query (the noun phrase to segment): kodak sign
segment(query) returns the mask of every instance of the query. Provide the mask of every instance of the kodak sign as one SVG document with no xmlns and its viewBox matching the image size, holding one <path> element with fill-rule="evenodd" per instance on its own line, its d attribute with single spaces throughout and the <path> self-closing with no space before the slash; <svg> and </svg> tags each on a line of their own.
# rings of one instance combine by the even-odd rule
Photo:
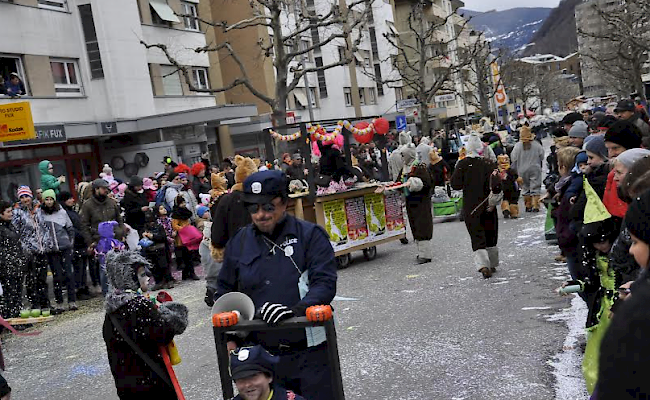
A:
<svg viewBox="0 0 650 400">
<path fill-rule="evenodd" d="M 0 142 L 7 142 L 30 139 L 34 139 L 36 136 L 31 110 L 29 102 L 14 102 L 16 103 L 0 104 Z"/>
</svg>

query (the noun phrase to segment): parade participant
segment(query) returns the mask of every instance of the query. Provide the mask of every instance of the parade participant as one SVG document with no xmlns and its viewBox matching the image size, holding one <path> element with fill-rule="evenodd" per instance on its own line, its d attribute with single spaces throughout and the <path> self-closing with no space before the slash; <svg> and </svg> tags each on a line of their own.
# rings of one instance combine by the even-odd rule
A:
<svg viewBox="0 0 650 400">
<path fill-rule="evenodd" d="M 650 136 L 650 126 L 640 117 L 640 113 L 637 112 L 635 104 L 633 100 L 629 99 L 621 99 L 618 103 L 614 111 L 619 119 L 622 120 L 627 121 L 637 127 L 642 137 Z"/>
<path fill-rule="evenodd" d="M 186 243 L 183 243 L 180 232 L 184 228 L 191 226 L 192 213 L 187 207 L 187 203 L 184 196 L 180 195 L 176 198 L 174 207 L 171 214 L 172 222 L 172 227 L 176 234 L 174 242 L 177 268 L 182 271 L 182 280 L 200 280 L 200 278 L 195 274 L 193 260 L 192 250 L 189 249 Z"/>
<path fill-rule="evenodd" d="M 434 147 L 429 154 L 429 161 L 430 161 L 428 169 L 432 179 L 432 187 L 441 186 L 445 185 L 449 178 L 450 168 L 446 161 L 440 156 L 438 150 Z"/>
<path fill-rule="evenodd" d="M 101 222 L 114 221 L 117 223 L 114 230 L 116 239 L 120 241 L 125 237 L 126 231 L 121 214 L 121 209 L 118 203 L 114 200 L 108 197 L 109 189 L 109 183 L 103 179 L 97 179 L 92 182 L 92 197 L 84 203 L 80 212 L 82 233 L 86 242 L 89 246 L 87 251 L 92 256 L 95 252 L 95 248 L 100 238 L 98 227 Z M 94 286 L 98 283 L 101 285 L 101 292 L 105 294 L 107 289 L 104 270 L 100 268 L 98 262 L 90 262 L 90 269 L 95 268 L 94 272 L 98 278 L 98 282 L 93 282 Z"/>
<path fill-rule="evenodd" d="M 4 319 L 18 317 L 22 306 L 22 297 L 23 281 L 27 264 L 27 259 L 24 254 L 20 242 L 20 237 L 18 232 L 12 224 L 12 218 L 13 204 L 0 199 L 0 284 L 3 290 L 3 294 L 0 298 L 0 314 Z"/>
<path fill-rule="evenodd" d="M 211 241 L 213 249 L 213 258 L 220 264 L 223 260 L 223 254 L 227 243 L 241 228 L 251 223 L 251 217 L 246 208 L 243 198 L 243 182 L 251 175 L 257 171 L 257 167 L 252 159 L 237 155 L 234 160 L 237 164 L 236 175 L 237 184 L 232 187 L 231 193 L 225 194 L 219 199 L 218 203 L 213 209 L 212 213 L 213 217 L 213 221 L 211 233 Z M 206 291 L 205 302 L 211 307 L 214 302 L 214 297 L 217 287 L 217 279 L 210 277 L 210 279 L 206 278 Z"/>
<path fill-rule="evenodd" d="M 488 206 L 488 196 L 492 193 L 501 193 L 501 183 L 496 164 L 483 157 L 484 147 L 477 132 L 472 132 L 466 145 L 466 158 L 459 161 L 451 179 L 451 187 L 456 190 L 463 190 L 463 209 L 465 224 L 471 239 L 475 265 L 484 278 L 490 278 L 499 265 L 499 254 L 497 245 L 498 239 L 498 218 L 496 208 Z"/>
<path fill-rule="evenodd" d="M 54 190 L 57 195 L 60 191 L 60 185 L 65 182 L 65 176 L 60 176 L 57 178 L 53 176 L 54 170 L 52 163 L 48 160 L 44 160 L 39 163 L 39 170 L 41 173 L 41 189 L 44 191 L 50 189 Z"/>
<path fill-rule="evenodd" d="M 416 148 L 417 160 L 424 164 L 428 166 L 430 162 L 429 153 L 433 149 L 430 144 L 430 140 L 427 136 L 423 136 L 420 141 Z"/>
<path fill-rule="evenodd" d="M 48 259 L 45 254 L 52 249 L 53 243 L 51 232 L 47 229 L 42 211 L 39 204 L 34 201 L 31 189 L 27 186 L 20 186 L 16 192 L 19 199 L 19 205 L 13 212 L 12 223 L 19 233 L 21 246 L 28 261 L 27 265 L 26 292 L 33 309 L 43 309 L 50 308 L 50 303 L 47 292 L 48 287 L 47 280 Z"/>
<path fill-rule="evenodd" d="M 502 181 L 502 190 L 504 195 L 501 204 L 501 209 L 504 218 L 508 218 L 517 219 L 519 215 L 519 210 L 518 203 L 520 195 L 519 185 L 521 181 L 516 171 L 511 167 L 509 158 L 507 154 L 502 154 L 497 157 L 499 174 Z"/>
<path fill-rule="evenodd" d="M 404 164 L 400 175 L 397 181 L 402 181 L 406 187 L 404 190 L 406 198 L 406 206 L 410 227 L 415 241 L 417 245 L 417 263 L 422 264 L 431 262 L 433 257 L 432 253 L 431 244 L 433 229 L 433 222 L 431 198 L 432 192 L 432 179 L 426 164 L 417 159 L 416 148 L 410 145 L 400 149 Z"/>
<path fill-rule="evenodd" d="M 258 345 L 250 347 L 244 347 L 230 352 L 230 366 L 231 376 L 237 388 L 239 394 L 233 400 L 305 400 L 304 397 L 298 395 L 279 386 L 274 380 L 274 370 L 279 361 L 279 357 L 272 355 L 261 346 Z"/>
<path fill-rule="evenodd" d="M 144 191 L 142 178 L 135 176 L 131 176 L 128 187 L 124 192 L 124 196 L 120 203 L 121 206 L 124 210 L 125 222 L 141 234 L 145 224 L 145 214 L 150 211 L 149 202 Z"/>
<path fill-rule="evenodd" d="M 210 182 L 206 176 L 206 167 L 203 162 L 199 162 L 192 165 L 191 170 L 191 174 L 193 177 L 191 184 L 192 191 L 196 197 L 196 199 L 200 204 L 200 194 L 208 194 L 211 188 Z"/>
<path fill-rule="evenodd" d="M 269 324 L 275 324 L 285 319 L 296 316 L 304 316 L 308 307 L 315 305 L 329 305 L 336 293 L 337 263 L 327 233 L 322 227 L 287 214 L 288 196 L 288 183 L 285 175 L 279 171 L 261 171 L 248 177 L 243 186 L 244 200 L 253 222 L 240 230 L 228 243 L 226 248 L 215 300 L 228 292 L 239 291 L 251 297 L 263 320 Z M 334 397 L 324 331 L 322 327 L 279 331 L 272 330 L 253 333 L 247 337 L 247 341 L 264 346 L 269 352 L 280 357 L 276 373 L 277 383 L 311 400 L 330 400 Z M 235 348 L 237 343 L 229 341 L 229 349 Z"/>
<path fill-rule="evenodd" d="M 82 234 L 81 221 L 81 217 L 74 207 L 76 201 L 70 192 L 61 191 L 57 197 L 58 202 L 68 215 L 71 221 L 75 231 L 74 238 L 74 245 L 72 258 L 72 262 L 77 292 L 77 300 L 87 300 L 92 298 L 87 283 L 87 266 L 89 261 L 89 257 L 86 250 L 88 246 Z"/>
<path fill-rule="evenodd" d="M 390 180 L 396 181 L 402 170 L 403 166 L 403 162 L 401 154 L 401 149 L 405 146 L 412 143 L 412 138 L 408 132 L 402 131 L 398 135 L 399 145 L 390 155 L 388 161 Z"/>
<path fill-rule="evenodd" d="M 44 201 L 41 207 L 46 226 L 54 239 L 52 249 L 46 253 L 48 259 L 48 263 L 53 276 L 54 292 L 56 304 L 52 310 L 52 314 L 58 314 L 63 312 L 63 286 L 66 285 L 68 301 L 68 306 L 71 311 L 77 310 L 76 299 L 76 287 L 72 263 L 72 256 L 74 244 L 75 231 L 72 223 L 67 213 L 59 204 L 56 200 L 56 196 L 53 189 L 48 189 L 43 192 L 43 197 Z"/>
<path fill-rule="evenodd" d="M 160 347 L 168 345 L 175 336 L 184 332 L 188 323 L 188 310 L 185 305 L 175 302 L 158 303 L 158 307 L 142 293 L 149 291 L 149 262 L 135 251 L 123 251 L 107 253 L 106 267 L 111 289 L 106 298 L 106 313 L 102 333 L 112 374 L 114 378 L 118 396 L 122 400 L 140 400 L 147 398 L 165 400 L 177 400 L 177 396 L 160 352 Z"/>
<path fill-rule="evenodd" d="M 544 158 L 544 148 L 536 141 L 529 127 L 522 126 L 520 136 L 520 142 L 516 144 L 510 157 L 512 166 L 523 179 L 522 187 L 522 191 L 524 198 L 526 212 L 540 212 L 540 195 L 542 179 L 542 165 Z"/>
</svg>

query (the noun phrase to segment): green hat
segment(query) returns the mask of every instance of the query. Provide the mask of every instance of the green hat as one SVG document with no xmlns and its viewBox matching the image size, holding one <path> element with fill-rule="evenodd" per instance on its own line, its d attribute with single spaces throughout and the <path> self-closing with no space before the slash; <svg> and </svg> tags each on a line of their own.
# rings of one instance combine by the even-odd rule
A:
<svg viewBox="0 0 650 400">
<path fill-rule="evenodd" d="M 42 199 L 44 200 L 49 197 L 53 198 L 55 201 L 57 197 L 55 192 L 53 189 L 49 189 L 42 192 Z"/>
<path fill-rule="evenodd" d="M 586 195 L 587 201 L 585 208 L 583 222 L 585 225 L 590 223 L 599 222 L 609 219 L 611 215 L 606 208 L 598 195 L 585 177 L 583 187 Z"/>
</svg>

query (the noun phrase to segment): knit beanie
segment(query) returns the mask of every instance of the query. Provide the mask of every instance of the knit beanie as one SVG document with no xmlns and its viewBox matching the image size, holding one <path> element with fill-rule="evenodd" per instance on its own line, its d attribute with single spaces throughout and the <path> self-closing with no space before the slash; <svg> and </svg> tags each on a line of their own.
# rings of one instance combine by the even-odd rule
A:
<svg viewBox="0 0 650 400">
<path fill-rule="evenodd" d="M 575 122 L 574 123 L 569 131 L 569 137 L 572 138 L 585 138 L 589 135 L 588 126 L 584 121 L 580 120 Z"/>
<path fill-rule="evenodd" d="M 585 145 L 585 150 L 599 156 L 605 160 L 607 160 L 608 156 L 608 151 L 605 144 L 604 136 L 600 135 L 593 135 L 589 137 L 589 141 Z"/>
<path fill-rule="evenodd" d="M 209 211 L 208 207 L 207 207 L 203 205 L 199 205 L 196 210 L 198 217 L 202 218 L 205 213 L 205 212 Z"/>
<path fill-rule="evenodd" d="M 633 166 L 635 162 L 646 156 L 650 156 L 650 150 L 643 149 L 639 148 L 632 148 L 634 149 L 627 150 L 619 155 L 616 159 L 616 161 L 622 163 L 625 167 L 629 169 Z"/>
<path fill-rule="evenodd" d="M 42 196 L 43 200 L 47 199 L 48 198 L 52 198 L 55 200 L 57 199 L 56 194 L 53 189 L 49 189 L 44 191 L 43 190 Z"/>
<path fill-rule="evenodd" d="M 20 186 L 17 190 L 17 197 L 20 198 L 23 196 L 27 195 L 28 196 L 31 198 L 33 198 L 33 193 L 29 186 Z"/>
<path fill-rule="evenodd" d="M 635 199 L 629 207 L 625 217 L 625 223 L 630 233 L 645 243 L 650 245 L 650 191 L 646 191 L 642 195 Z"/>
<path fill-rule="evenodd" d="M 617 144 L 627 149 L 637 148 L 641 146 L 641 134 L 638 128 L 632 123 L 626 120 L 619 120 L 610 127 L 606 133 L 604 139 L 605 142 L 609 142 Z"/>
</svg>

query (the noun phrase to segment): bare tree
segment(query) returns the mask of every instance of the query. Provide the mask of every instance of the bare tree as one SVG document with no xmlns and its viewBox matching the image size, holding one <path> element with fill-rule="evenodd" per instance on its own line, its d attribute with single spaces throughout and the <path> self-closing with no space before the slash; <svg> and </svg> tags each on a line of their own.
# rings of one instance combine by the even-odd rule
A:
<svg viewBox="0 0 650 400">
<path fill-rule="evenodd" d="M 468 40 L 463 43 L 467 46 L 458 46 L 458 42 L 463 33 L 467 34 L 470 30 L 467 20 L 463 20 L 462 26 L 451 35 L 446 34 L 447 24 L 457 14 L 453 13 L 446 16 L 443 21 L 433 22 L 429 21 L 427 15 L 427 7 L 431 7 L 430 2 L 419 0 L 413 3 L 407 19 L 405 29 L 397 29 L 401 32 L 384 34 L 389 44 L 396 49 L 397 55 L 391 57 L 394 74 L 381 82 L 391 87 L 406 87 L 418 101 L 422 132 L 427 136 L 430 132 L 428 104 L 441 92 L 456 92 L 454 78 L 466 67 L 472 63 L 473 58 L 477 51 Z"/>
<path fill-rule="evenodd" d="M 527 109 L 531 99 L 537 96 L 538 92 L 534 68 L 531 64 L 525 63 L 520 61 L 510 54 L 508 55 L 503 55 L 501 61 L 501 77 L 509 97 L 514 101 L 520 100 L 523 104 L 523 108 Z"/>
<path fill-rule="evenodd" d="M 650 23 L 650 3 L 646 0 L 623 0 L 614 2 L 595 1 L 589 7 L 597 18 L 597 22 L 586 26 L 578 26 L 578 37 L 593 45 L 586 45 L 581 53 L 587 60 L 589 65 L 607 77 L 611 88 L 620 93 L 628 94 L 632 91 L 638 92 L 645 100 L 645 92 L 642 78 L 644 65 L 647 61 L 650 50 L 650 38 L 647 33 Z"/>
<path fill-rule="evenodd" d="M 496 54 L 492 54 L 490 44 L 483 37 L 483 33 L 473 31 L 469 34 L 476 41 L 475 45 L 476 50 L 472 60 L 468 67 L 474 79 L 470 79 L 466 80 L 466 84 L 471 88 L 471 96 L 466 98 L 467 103 L 478 109 L 482 115 L 486 116 L 491 114 L 493 109 L 491 100 L 496 95 L 497 85 L 503 83 L 503 79 L 500 74 L 499 82 L 493 82 L 491 63 L 495 62 L 499 63 L 503 54 L 501 49 Z"/>
<path fill-rule="evenodd" d="M 269 40 L 259 39 L 260 57 L 272 57 L 275 74 L 275 92 L 273 96 L 266 94 L 263 89 L 253 86 L 250 76 L 260 71 L 251 71 L 234 49 L 230 42 L 212 43 L 205 46 L 186 50 L 198 53 L 218 52 L 221 59 L 232 58 L 239 69 L 239 76 L 221 87 L 208 89 L 196 88 L 191 75 L 191 68 L 180 63 L 177 55 L 172 53 L 165 44 L 140 42 L 147 48 L 156 48 L 162 51 L 171 64 L 180 71 L 191 90 L 197 92 L 220 93 L 242 86 L 271 107 L 274 125 L 284 125 L 286 117 L 287 96 L 302 83 L 307 75 L 339 66 L 347 66 L 352 60 L 355 52 L 362 39 L 362 31 L 368 18 L 372 0 L 355 0 L 347 4 L 345 0 L 330 0 L 329 9 L 319 14 L 303 0 L 249 0 L 251 10 L 250 17 L 236 22 L 199 20 L 206 25 L 220 29 L 226 34 L 237 30 L 266 28 L 270 31 Z M 336 61 L 323 65 L 308 66 L 301 62 L 302 58 L 327 43 L 345 43 L 345 55 Z M 314 31 L 318 32 L 319 41 L 303 47 L 301 38 L 311 38 Z M 195 18 L 194 16 L 181 14 L 179 17 Z"/>
</svg>

